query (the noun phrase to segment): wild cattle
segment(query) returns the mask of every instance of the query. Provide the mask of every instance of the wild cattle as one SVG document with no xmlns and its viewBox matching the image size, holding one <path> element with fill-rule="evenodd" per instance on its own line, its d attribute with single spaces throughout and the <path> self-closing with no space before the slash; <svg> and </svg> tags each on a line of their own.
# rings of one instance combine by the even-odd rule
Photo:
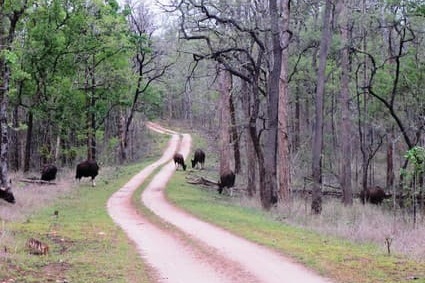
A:
<svg viewBox="0 0 425 283">
<path fill-rule="evenodd" d="M 176 166 L 176 170 L 181 165 L 184 171 L 186 170 L 186 164 L 184 163 L 184 159 L 182 154 L 179 153 L 175 153 L 173 157 L 174 162 Z"/>
<path fill-rule="evenodd" d="M 205 156 L 205 154 L 203 150 L 199 149 L 197 149 L 194 154 L 194 158 L 195 159 L 191 160 L 192 166 L 192 168 L 196 168 L 194 167 L 199 163 L 202 170 L 204 168 Z"/>
<path fill-rule="evenodd" d="M 51 181 L 56 179 L 57 169 L 58 168 L 54 165 L 48 164 L 43 166 L 41 174 L 41 180 L 46 181 Z"/>
<path fill-rule="evenodd" d="M 218 183 L 219 188 L 218 189 L 218 193 L 219 191 L 220 195 L 225 187 L 229 188 L 229 189 L 233 187 L 235 182 L 235 175 L 233 171 L 231 170 L 225 172 L 220 175 L 220 179 Z"/>
<path fill-rule="evenodd" d="M 0 189 L 0 199 L 4 199 L 7 202 L 14 204 L 15 202 L 15 198 L 10 188 L 5 188 L 7 189 L 1 188 Z"/>
<path fill-rule="evenodd" d="M 93 188 L 95 185 L 95 177 L 98 175 L 99 167 L 96 161 L 94 160 L 87 160 L 78 164 L 76 168 L 76 177 L 74 177 L 80 181 L 82 177 L 91 177 Z"/>
<path fill-rule="evenodd" d="M 363 204 L 365 204 L 365 202 L 368 202 L 374 204 L 380 204 L 382 203 L 384 199 L 389 198 L 393 195 L 389 194 L 386 194 L 384 190 L 381 187 L 377 186 L 376 187 L 366 188 L 368 189 L 364 190 L 360 193 L 360 197 Z"/>
</svg>

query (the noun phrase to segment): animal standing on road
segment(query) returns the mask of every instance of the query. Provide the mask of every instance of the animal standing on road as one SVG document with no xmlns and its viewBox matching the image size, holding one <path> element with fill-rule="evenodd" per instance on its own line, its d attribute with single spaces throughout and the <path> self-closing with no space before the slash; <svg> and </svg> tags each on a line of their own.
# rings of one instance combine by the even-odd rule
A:
<svg viewBox="0 0 425 283">
<path fill-rule="evenodd" d="M 186 168 L 186 164 L 184 163 L 184 159 L 182 154 L 178 153 L 175 153 L 173 159 L 176 166 L 176 170 L 177 168 L 178 170 L 179 166 L 183 166 L 182 167 L 185 172 Z"/>
<path fill-rule="evenodd" d="M 96 161 L 94 160 L 87 160 L 78 164 L 76 168 L 76 177 L 74 177 L 80 181 L 82 177 L 91 177 L 93 188 L 95 185 L 95 177 L 98 175 L 99 167 Z"/>
<path fill-rule="evenodd" d="M 0 189 L 0 199 L 4 199 L 7 202 L 14 204 L 15 202 L 15 198 L 10 188 L 5 188 L 7 189 L 1 188 Z"/>
<path fill-rule="evenodd" d="M 222 173 L 221 173 L 219 182 L 218 183 L 219 189 L 218 187 L 218 192 L 221 194 L 224 188 L 226 187 L 230 189 L 234 186 L 235 180 L 235 175 L 233 171 L 231 170 L 229 170 Z"/>
<path fill-rule="evenodd" d="M 386 194 L 384 190 L 381 187 L 377 186 L 376 187 L 368 188 L 360 193 L 360 197 L 363 204 L 365 204 L 365 202 L 369 202 L 373 204 L 382 204 L 383 200 L 391 197 L 393 195 L 389 194 Z"/>
<path fill-rule="evenodd" d="M 201 169 L 204 169 L 205 155 L 204 151 L 201 149 L 197 149 L 194 154 L 194 158 L 192 161 L 191 159 L 192 167 L 193 168 L 199 164 L 200 164 Z"/>
<path fill-rule="evenodd" d="M 41 180 L 46 181 L 52 181 L 56 179 L 57 169 L 57 167 L 56 166 L 51 164 L 46 164 L 48 165 L 44 165 L 41 174 Z"/>
</svg>

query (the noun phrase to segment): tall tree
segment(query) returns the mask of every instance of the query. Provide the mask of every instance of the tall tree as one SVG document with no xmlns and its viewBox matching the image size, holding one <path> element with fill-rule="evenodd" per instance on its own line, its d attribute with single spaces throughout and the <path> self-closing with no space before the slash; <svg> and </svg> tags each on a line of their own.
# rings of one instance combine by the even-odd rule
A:
<svg viewBox="0 0 425 283">
<path fill-rule="evenodd" d="M 326 0 L 325 7 L 323 14 L 322 21 L 323 22 L 321 39 L 320 43 L 319 60 L 319 66 L 317 72 L 317 82 L 315 98 L 315 112 L 314 133 L 312 151 L 312 176 L 313 180 L 312 199 L 311 209 L 314 214 L 320 214 L 322 210 L 322 162 L 323 140 L 323 124 L 324 126 L 323 118 L 324 99 L 326 79 L 326 65 L 329 48 L 332 36 L 331 31 L 331 19 L 332 3 L 330 0 Z"/>
<path fill-rule="evenodd" d="M 279 84 L 278 125 L 278 160 L 277 164 L 279 181 L 279 198 L 285 202 L 289 201 L 291 180 L 290 175 L 291 168 L 290 163 L 288 117 L 289 85 L 288 76 L 288 72 L 289 45 L 292 34 L 290 30 L 290 12 L 291 0 L 281 1 L 281 18 L 282 16 L 281 37 L 282 52 L 281 59 L 281 70 Z"/>
<path fill-rule="evenodd" d="M 353 202 L 353 198 L 351 172 L 351 145 L 352 141 L 351 140 L 352 136 L 350 132 L 351 126 L 352 128 L 350 117 L 350 104 L 349 81 L 350 64 L 349 51 L 350 53 L 349 44 L 350 40 L 349 35 L 349 15 L 346 1 L 340 0 L 337 5 L 337 10 L 339 14 L 339 30 L 342 42 L 341 57 L 341 82 L 339 100 L 339 104 L 341 108 L 340 130 L 341 142 L 341 150 L 340 159 L 341 166 L 339 179 L 342 190 L 342 202 L 346 205 L 351 205 Z"/>
<path fill-rule="evenodd" d="M 1 138 L 0 147 L 0 186 L 5 188 L 10 189 L 10 185 L 8 177 L 8 151 L 9 147 L 8 120 L 8 97 L 10 73 L 10 68 L 9 64 L 14 60 L 13 51 L 11 48 L 15 35 L 16 28 L 19 20 L 23 14 L 28 4 L 28 0 L 18 1 L 0 0 L 0 81 L 0 134 Z"/>
<path fill-rule="evenodd" d="M 220 121 L 219 125 L 220 129 L 220 175 L 231 170 L 231 142 L 230 128 L 231 123 L 230 104 L 232 84 L 232 79 L 231 75 L 223 66 L 219 65 L 218 68 L 218 88 L 220 95 Z"/>
<path fill-rule="evenodd" d="M 268 116 L 267 131 L 264 150 L 265 168 L 265 187 L 260 187 L 260 192 L 261 202 L 264 209 L 270 209 L 271 205 L 277 202 L 278 198 L 277 173 L 277 166 L 278 146 L 277 148 L 278 124 L 279 93 L 282 57 L 282 50 L 280 34 L 278 8 L 276 0 L 270 0 L 269 5 L 271 28 L 272 52 L 272 67 L 269 76 L 267 98 L 267 110 Z"/>
</svg>

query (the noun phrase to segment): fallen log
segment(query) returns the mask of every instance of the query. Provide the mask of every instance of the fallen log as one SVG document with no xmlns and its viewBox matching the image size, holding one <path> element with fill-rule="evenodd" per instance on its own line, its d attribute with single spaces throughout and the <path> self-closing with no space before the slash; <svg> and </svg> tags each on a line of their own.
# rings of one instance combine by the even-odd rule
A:
<svg viewBox="0 0 425 283">
<path fill-rule="evenodd" d="M 42 179 L 20 179 L 21 182 L 31 183 L 38 184 L 55 185 L 57 184 L 55 182 L 40 180 Z"/>
<path fill-rule="evenodd" d="M 218 182 L 216 181 L 211 180 L 203 177 L 196 177 L 194 178 L 190 176 L 187 176 L 186 178 L 188 183 L 193 184 L 199 185 L 212 186 L 218 186 Z"/>
</svg>

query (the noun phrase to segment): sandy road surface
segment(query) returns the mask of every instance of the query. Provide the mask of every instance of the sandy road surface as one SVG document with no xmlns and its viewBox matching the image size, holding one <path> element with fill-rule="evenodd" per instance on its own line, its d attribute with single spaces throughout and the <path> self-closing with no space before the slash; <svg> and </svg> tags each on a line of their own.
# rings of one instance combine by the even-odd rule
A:
<svg viewBox="0 0 425 283">
<path fill-rule="evenodd" d="M 236 236 L 220 228 L 202 221 L 169 204 L 164 197 L 163 191 L 169 179 L 175 171 L 175 164 L 171 161 L 173 154 L 177 151 L 188 157 L 191 145 L 190 135 L 185 134 L 181 136 L 175 132 L 151 123 L 147 126 L 155 131 L 172 136 L 168 146 L 161 158 L 141 171 L 111 197 L 108 202 L 108 211 L 112 218 L 127 234 L 130 239 L 134 241 L 141 255 L 153 268 L 157 273 L 157 278 L 159 282 L 185 283 L 232 282 L 246 283 L 251 282 L 289 283 L 306 282 L 318 283 L 330 281 L 317 275 L 300 265 L 294 263 L 290 260 L 268 249 Z M 157 173 L 142 194 L 142 203 L 166 222 L 173 225 L 186 236 L 186 240 L 167 229 L 160 228 L 160 224 L 153 224 L 142 215 L 136 213 L 131 204 L 131 197 L 135 190 L 161 165 L 161 170 Z"/>
</svg>

